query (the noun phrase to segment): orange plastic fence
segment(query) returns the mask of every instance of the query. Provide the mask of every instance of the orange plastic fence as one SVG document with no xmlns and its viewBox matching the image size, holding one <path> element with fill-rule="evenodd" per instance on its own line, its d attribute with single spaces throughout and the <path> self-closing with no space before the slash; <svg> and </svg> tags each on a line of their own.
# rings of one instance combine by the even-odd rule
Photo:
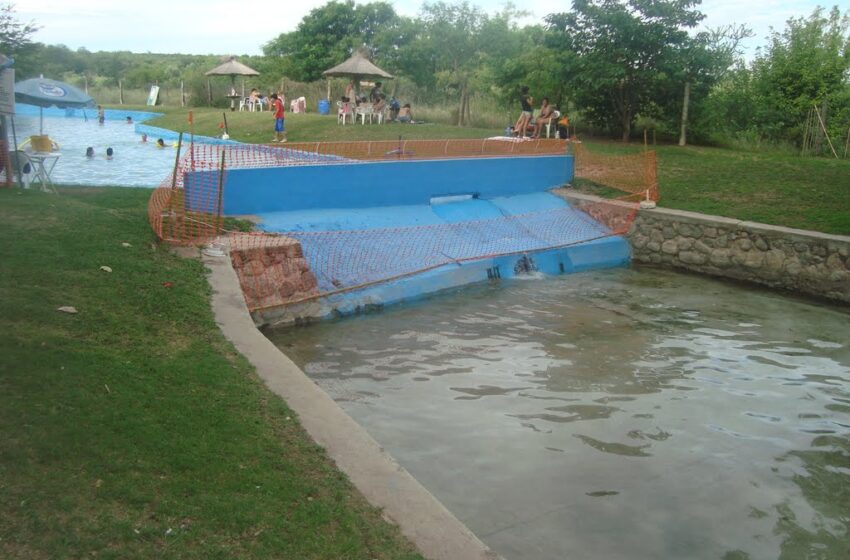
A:
<svg viewBox="0 0 850 560">
<path fill-rule="evenodd" d="M 626 233 L 633 221 L 639 200 L 656 197 L 654 155 L 620 156 L 598 156 L 579 146 L 576 151 L 578 174 L 627 193 L 621 200 L 571 203 L 583 212 L 567 208 L 472 222 L 350 231 L 290 232 L 283 234 L 229 232 L 222 215 L 222 188 L 228 169 L 314 164 L 335 165 L 387 158 L 414 159 L 558 154 L 566 151 L 566 141 L 554 140 L 515 142 L 496 140 L 419 140 L 413 141 L 346 142 L 288 144 L 284 146 L 221 145 L 189 145 L 172 174 L 152 194 L 148 207 L 151 226 L 161 239 L 178 244 L 204 244 L 217 240 L 229 245 L 231 257 L 250 311 L 264 310 L 367 287 L 453 263 L 569 246 L 602 237 Z M 185 174 L 193 170 L 213 173 Z M 183 184 L 186 180 L 199 181 L 190 185 Z"/>
<path fill-rule="evenodd" d="M 657 172 L 656 152 L 652 151 L 621 155 L 605 154 L 591 152 L 585 145 L 579 142 L 573 142 L 571 147 L 575 158 L 575 176 L 612 188 L 635 195 L 640 195 L 640 199 L 658 201 Z"/>
</svg>

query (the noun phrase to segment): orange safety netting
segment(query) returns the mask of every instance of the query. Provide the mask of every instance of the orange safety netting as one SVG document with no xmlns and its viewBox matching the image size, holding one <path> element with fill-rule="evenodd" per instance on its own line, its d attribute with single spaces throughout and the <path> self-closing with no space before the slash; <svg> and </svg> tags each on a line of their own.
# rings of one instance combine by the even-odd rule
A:
<svg viewBox="0 0 850 560">
<path fill-rule="evenodd" d="M 639 199 L 657 201 L 658 197 L 656 152 L 652 151 L 621 155 L 593 153 L 580 142 L 573 142 L 572 151 L 575 157 L 575 177 L 585 179 L 621 191 L 635 195 L 639 195 Z"/>
<path fill-rule="evenodd" d="M 582 147 L 576 152 L 586 176 L 628 193 L 624 200 L 575 202 L 569 207 L 468 222 L 345 231 L 297 231 L 281 233 L 238 232 L 227 226 L 222 214 L 223 187 L 228 169 L 306 165 L 337 165 L 369 160 L 442 158 L 564 154 L 566 141 L 513 142 L 497 140 L 415 140 L 405 141 L 305 143 L 276 146 L 242 145 L 189 145 L 173 172 L 153 193 L 148 206 L 150 223 L 160 239 L 179 244 L 203 244 L 215 241 L 229 244 L 230 255 L 250 311 L 264 310 L 367 287 L 444 266 L 488 258 L 564 247 L 627 232 L 634 218 L 638 200 L 657 191 L 654 186 L 654 158 L 627 156 L 612 160 L 622 162 L 606 175 L 604 157 L 591 156 Z M 628 178 L 628 168 L 639 177 Z"/>
</svg>

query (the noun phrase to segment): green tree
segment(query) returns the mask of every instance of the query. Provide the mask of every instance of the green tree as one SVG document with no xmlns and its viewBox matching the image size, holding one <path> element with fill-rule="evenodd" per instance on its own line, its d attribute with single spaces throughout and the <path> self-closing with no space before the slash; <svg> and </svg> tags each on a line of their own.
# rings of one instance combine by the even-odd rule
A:
<svg viewBox="0 0 850 560">
<path fill-rule="evenodd" d="M 809 110 L 814 106 L 841 106 L 839 101 L 846 98 L 850 65 L 850 18 L 835 6 L 827 13 L 819 7 L 807 18 L 790 18 L 783 33 L 773 32 L 767 50 L 752 63 L 757 94 L 779 113 L 789 138 L 798 140 L 801 133 L 800 126 Z"/>
<path fill-rule="evenodd" d="M 26 62 L 23 58 L 31 53 L 34 45 L 30 37 L 40 28 L 33 22 L 25 23 L 21 22 L 16 18 L 13 4 L 0 5 L 0 53 L 16 60 L 16 69 L 20 68 L 26 73 L 27 69 Z"/>
<path fill-rule="evenodd" d="M 338 1 L 334 0 L 312 11 L 302 19 L 295 31 L 282 34 L 262 47 L 266 56 L 275 58 L 277 62 L 268 69 L 300 81 L 313 81 L 321 78 L 322 72 L 346 59 L 358 48 L 365 48 L 376 61 L 380 61 L 383 51 L 377 37 L 398 26 L 399 19 L 391 5 L 385 2 L 377 2 L 357 6 L 353 0 Z"/>
<path fill-rule="evenodd" d="M 572 81 L 576 86 L 576 101 L 591 121 L 620 130 L 624 141 L 628 141 L 635 115 L 655 100 L 660 83 L 668 78 L 662 71 L 674 67 L 678 50 L 690 41 L 687 29 L 695 27 L 705 16 L 695 8 L 700 0 L 574 0 L 572 12 L 548 15 L 546 21 L 551 33 L 549 44 L 551 48 L 570 51 L 576 55 L 562 70 L 562 79 Z"/>
<path fill-rule="evenodd" d="M 684 147 L 687 142 L 687 134 L 692 94 L 696 94 L 700 99 L 706 98 L 712 86 L 720 80 L 740 58 L 740 44 L 743 39 L 753 36 L 752 31 L 745 25 L 731 24 L 699 33 L 680 47 L 674 69 L 670 72 L 676 85 L 683 85 L 680 122 L 679 145 Z"/>
</svg>

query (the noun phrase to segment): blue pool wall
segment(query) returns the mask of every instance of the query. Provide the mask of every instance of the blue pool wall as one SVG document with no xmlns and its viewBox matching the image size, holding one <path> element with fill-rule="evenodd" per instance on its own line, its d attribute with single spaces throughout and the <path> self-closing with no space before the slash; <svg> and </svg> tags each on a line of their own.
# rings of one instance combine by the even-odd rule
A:
<svg viewBox="0 0 850 560">
<path fill-rule="evenodd" d="M 256 324 L 292 323 L 307 318 L 325 318 L 354 314 L 378 307 L 404 302 L 416 301 L 434 294 L 478 283 L 490 281 L 523 281 L 530 278 L 532 282 L 537 277 L 518 273 L 517 263 L 524 257 L 531 259 L 537 273 L 550 276 L 626 266 L 630 259 L 630 248 L 628 242 L 621 236 L 611 236 L 582 243 L 578 245 L 535 252 L 524 255 L 510 255 L 446 265 L 418 274 L 350 292 L 335 294 L 312 301 L 289 306 L 256 311 L 252 314 Z"/>
<path fill-rule="evenodd" d="M 161 113 L 143 111 L 116 109 L 104 109 L 105 120 L 114 121 L 126 121 L 126 117 L 130 116 L 134 123 L 134 132 L 138 134 L 144 134 L 153 139 L 161 138 L 169 144 L 177 141 L 179 133 L 174 131 L 144 124 L 148 120 L 161 116 Z M 62 118 L 97 119 L 97 108 L 73 109 L 61 109 L 53 107 L 43 109 L 43 117 Z M 15 110 L 17 115 L 32 117 L 39 117 L 39 108 L 33 105 L 16 103 Z M 211 144 L 239 144 L 239 142 L 218 138 L 196 135 L 194 139 L 196 143 Z M 184 141 L 188 143 L 188 135 L 184 135 Z"/>
<path fill-rule="evenodd" d="M 573 157 L 566 155 L 548 156 L 522 156 L 414 161 L 387 161 L 245 169 L 231 169 L 226 172 L 223 199 L 223 214 L 228 215 L 261 214 L 270 212 L 349 208 L 353 209 L 395 206 L 429 205 L 433 197 L 467 195 L 483 199 L 540 192 L 564 185 L 573 178 Z M 193 201 L 207 201 L 207 193 L 195 192 L 203 186 L 213 184 L 213 172 L 189 172 L 184 179 L 189 210 L 204 210 L 193 206 Z"/>
<path fill-rule="evenodd" d="M 127 116 L 131 117 L 136 124 L 162 115 L 156 112 L 114 109 L 104 109 L 104 115 L 106 120 L 114 120 L 125 121 Z M 97 108 L 73 109 L 74 108 L 60 109 L 55 107 L 43 108 L 43 117 L 50 117 L 79 118 L 97 119 Z M 15 108 L 16 114 L 27 116 L 39 116 L 39 107 L 27 104 L 16 103 Z"/>
</svg>

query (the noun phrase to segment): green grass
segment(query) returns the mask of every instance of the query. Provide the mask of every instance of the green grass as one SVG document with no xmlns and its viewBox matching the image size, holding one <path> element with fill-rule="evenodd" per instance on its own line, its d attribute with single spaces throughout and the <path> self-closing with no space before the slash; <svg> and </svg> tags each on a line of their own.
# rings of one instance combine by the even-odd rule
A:
<svg viewBox="0 0 850 560">
<path fill-rule="evenodd" d="M 291 411 L 262 385 L 251 368 L 218 331 L 209 306 L 210 291 L 201 262 L 177 257 L 154 241 L 145 212 L 150 190 L 105 188 L 61 190 L 59 195 L 0 188 L 0 398 L 0 558 L 182 558 L 391 559 L 420 558 L 411 547 L 352 487 L 317 445 L 307 437 Z M 60 313 L 58 306 L 75 306 L 79 314 Z"/>
<path fill-rule="evenodd" d="M 821 158 L 805 158 L 786 152 L 746 152 L 719 148 L 661 145 L 656 147 L 658 158 L 659 206 L 835 234 L 850 235 L 850 161 Z M 638 145 L 628 147 L 612 142 L 588 142 L 589 148 L 595 151 L 616 154 L 642 150 Z M 583 190 L 594 191 L 586 184 L 582 184 Z M 599 190 L 601 196 L 611 194 Z"/>
<path fill-rule="evenodd" d="M 457 127 L 438 123 L 412 124 L 388 123 L 381 125 L 348 124 L 344 126 L 337 124 L 334 107 L 332 115 L 325 116 L 314 113 L 287 114 L 285 123 L 289 142 L 319 141 L 394 140 L 401 136 L 406 139 L 482 138 L 501 134 L 503 129 Z M 195 135 L 218 136 L 222 131 L 219 127 L 226 115 L 230 139 L 251 143 L 270 143 L 274 135 L 274 120 L 271 112 L 231 112 L 204 108 L 193 110 Z M 145 122 L 150 125 L 189 133 L 188 110 L 167 109 L 164 116 Z"/>
</svg>

